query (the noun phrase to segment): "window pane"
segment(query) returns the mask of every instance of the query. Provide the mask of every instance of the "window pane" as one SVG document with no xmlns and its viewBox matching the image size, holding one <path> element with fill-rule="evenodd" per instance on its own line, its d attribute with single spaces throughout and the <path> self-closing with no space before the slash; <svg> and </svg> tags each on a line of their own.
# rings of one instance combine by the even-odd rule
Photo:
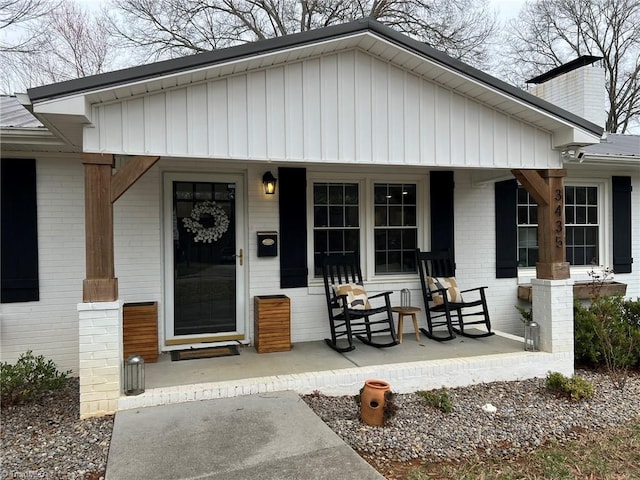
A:
<svg viewBox="0 0 640 480">
<path fill-rule="evenodd" d="M 212 200 L 212 193 L 210 184 L 196 183 L 195 186 L 195 196 L 196 200 Z"/>
<path fill-rule="evenodd" d="M 344 234 L 345 238 L 345 246 L 344 248 L 345 252 L 350 252 L 359 253 L 359 229 L 352 229 L 350 230 L 345 230 Z"/>
<path fill-rule="evenodd" d="M 585 242 L 590 245 L 596 245 L 597 241 L 597 237 L 598 233 L 597 228 L 593 227 L 588 227 L 584 230 L 586 230 L 585 235 Z"/>
<path fill-rule="evenodd" d="M 357 206 L 349 206 L 345 207 L 346 221 L 346 226 L 353 227 L 359 227 L 359 212 Z"/>
<path fill-rule="evenodd" d="M 402 230 L 402 246 L 403 250 L 409 250 L 414 251 L 417 247 L 417 230 L 413 229 Z"/>
<path fill-rule="evenodd" d="M 575 202 L 575 187 L 565 187 L 565 204 L 574 204 Z"/>
<path fill-rule="evenodd" d="M 575 211 L 573 206 L 566 206 L 565 209 L 565 224 L 572 224 L 576 223 L 575 220 Z"/>
<path fill-rule="evenodd" d="M 406 205 L 415 205 L 417 202 L 417 189 L 416 185 L 403 185 L 403 192 L 404 198 L 403 203 Z"/>
<path fill-rule="evenodd" d="M 329 203 L 332 205 L 342 205 L 344 202 L 344 196 L 343 194 L 344 188 L 342 184 L 337 185 L 329 185 Z"/>
<path fill-rule="evenodd" d="M 345 196 L 345 204 L 352 205 L 357 205 L 359 200 L 358 195 L 358 188 L 357 184 L 346 184 L 344 188 Z"/>
<path fill-rule="evenodd" d="M 586 187 L 576 187 L 575 190 L 575 196 L 576 194 L 575 203 L 578 205 L 582 205 L 586 204 Z"/>
<path fill-rule="evenodd" d="M 388 252 L 388 265 L 387 270 L 390 272 L 401 272 L 402 270 L 401 252 L 393 250 Z"/>
<path fill-rule="evenodd" d="M 587 207 L 588 216 L 587 223 L 592 224 L 596 224 L 598 223 L 597 212 L 597 207 Z"/>
<path fill-rule="evenodd" d="M 401 241 L 402 237 L 402 231 L 397 229 L 395 230 L 387 230 L 387 236 L 388 242 L 387 246 L 389 250 L 394 250 L 401 249 L 402 245 Z"/>
<path fill-rule="evenodd" d="M 525 188 L 524 188 L 520 186 L 517 191 L 517 202 L 520 204 L 527 204 L 528 202 L 528 193 Z"/>
<path fill-rule="evenodd" d="M 389 216 L 388 221 L 390 226 L 403 226 L 402 217 L 402 206 L 390 206 L 388 210 L 388 214 Z"/>
<path fill-rule="evenodd" d="M 328 204 L 328 197 L 327 193 L 328 185 L 324 184 L 314 184 L 314 204 Z"/>
<path fill-rule="evenodd" d="M 597 188 L 595 187 L 588 187 L 587 190 L 587 203 L 590 205 L 597 205 Z"/>
<path fill-rule="evenodd" d="M 376 206 L 375 209 L 375 226 L 386 226 L 388 225 L 387 220 L 387 207 L 383 206 Z"/>
<path fill-rule="evenodd" d="M 537 216 L 537 206 L 533 205 L 529 208 L 529 223 L 532 224 L 536 224 L 538 223 Z"/>
<path fill-rule="evenodd" d="M 332 227 L 344 227 L 344 212 L 342 206 L 330 206 L 329 209 L 329 225 Z"/>
<path fill-rule="evenodd" d="M 576 214 L 575 223 L 578 224 L 586 224 L 586 207 L 582 206 L 577 206 L 576 209 Z"/>
<path fill-rule="evenodd" d="M 528 224 L 529 222 L 529 214 L 528 216 L 529 210 L 527 206 L 519 206 L 517 210 L 518 212 L 518 216 L 517 223 L 520 224 Z"/>
<path fill-rule="evenodd" d="M 387 186 L 378 184 L 374 186 L 374 201 L 376 205 L 386 205 L 387 203 Z"/>
<path fill-rule="evenodd" d="M 381 251 L 383 252 L 376 251 L 375 256 L 375 274 L 382 274 L 387 273 L 387 264 L 386 251 Z"/>
<path fill-rule="evenodd" d="M 324 227 L 328 226 L 328 215 L 327 208 L 323 206 L 315 206 L 314 209 L 314 227 Z"/>
<path fill-rule="evenodd" d="M 390 204 L 402 204 L 403 198 L 402 192 L 403 190 L 401 185 L 388 185 L 388 193 L 387 197 Z"/>
<path fill-rule="evenodd" d="M 330 230 L 328 233 L 329 242 L 328 240 L 329 248 L 329 252 L 343 252 L 343 234 L 342 230 Z"/>
<path fill-rule="evenodd" d="M 387 231 L 385 230 L 376 230 L 375 233 L 375 249 L 376 251 L 387 250 Z"/>
<path fill-rule="evenodd" d="M 416 207 L 414 206 L 405 206 L 404 209 L 404 218 L 403 225 L 406 226 L 416 226 L 417 224 L 417 220 Z"/>
</svg>

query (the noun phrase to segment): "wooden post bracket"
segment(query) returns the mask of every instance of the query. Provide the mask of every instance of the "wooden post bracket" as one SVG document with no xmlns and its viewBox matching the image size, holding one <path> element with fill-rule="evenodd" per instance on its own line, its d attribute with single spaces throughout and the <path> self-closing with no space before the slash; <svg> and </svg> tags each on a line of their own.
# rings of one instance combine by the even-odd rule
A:
<svg viewBox="0 0 640 480">
<path fill-rule="evenodd" d="M 113 203 L 121 196 L 158 161 L 159 157 L 132 156 L 126 164 L 115 173 L 112 173 L 115 158 L 111 155 L 95 154 L 84 154 L 81 159 L 85 172 L 85 236 L 86 258 L 86 278 L 83 283 L 83 302 L 96 302 L 115 301 L 118 297 L 118 285 L 115 276 L 114 254 Z"/>
<path fill-rule="evenodd" d="M 570 278 L 569 265 L 566 261 L 565 229 L 564 194 L 564 184 L 563 179 L 567 171 L 563 169 L 537 170 L 528 170 L 516 169 L 511 172 L 516 178 L 527 190 L 538 204 L 538 235 L 539 261 L 536 265 L 536 277 L 542 279 L 565 279 Z"/>
</svg>

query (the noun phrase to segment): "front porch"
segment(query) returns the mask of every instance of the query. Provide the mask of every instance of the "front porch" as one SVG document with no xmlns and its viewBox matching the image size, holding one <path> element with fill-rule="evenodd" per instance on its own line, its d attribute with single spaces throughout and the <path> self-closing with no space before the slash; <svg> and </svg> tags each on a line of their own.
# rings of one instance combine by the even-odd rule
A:
<svg viewBox="0 0 640 480">
<path fill-rule="evenodd" d="M 353 351 L 342 354 L 331 349 L 322 341 L 295 343 L 290 351 L 258 354 L 253 346 L 240 347 L 240 355 L 173 362 L 169 354 L 161 355 L 157 364 L 146 364 L 146 392 L 137 396 L 121 396 L 118 400 L 118 410 L 192 401 L 289 390 L 304 394 L 317 390 L 326 395 L 356 394 L 368 378 L 377 378 L 391 382 L 393 392 L 404 393 L 425 389 L 462 386 L 482 382 L 528 378 L 545 375 L 549 371 L 561 371 L 567 375 L 566 366 L 572 364 L 571 353 L 524 352 L 522 338 L 497 332 L 495 336 L 481 339 L 459 337 L 451 341 L 441 343 L 427 339 L 422 334 L 419 342 L 412 333 L 407 332 L 401 345 L 385 349 L 378 349 L 361 344 Z"/>
</svg>

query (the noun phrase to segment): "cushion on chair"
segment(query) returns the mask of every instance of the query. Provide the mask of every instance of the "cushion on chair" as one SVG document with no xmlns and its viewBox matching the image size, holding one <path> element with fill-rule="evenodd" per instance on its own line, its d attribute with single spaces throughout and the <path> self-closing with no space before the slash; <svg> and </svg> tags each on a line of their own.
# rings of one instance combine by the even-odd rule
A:
<svg viewBox="0 0 640 480">
<path fill-rule="evenodd" d="M 360 310 L 370 309 L 371 307 L 368 301 L 367 293 L 365 289 L 362 285 L 354 283 L 349 283 L 345 284 L 341 284 L 332 286 L 336 296 L 338 297 L 346 295 L 347 309 Z"/>
<path fill-rule="evenodd" d="M 463 301 L 460 290 L 454 277 L 428 277 L 427 280 L 429 289 L 432 294 L 432 298 L 435 305 L 442 305 L 444 302 L 443 297 L 441 292 L 438 292 L 439 289 L 446 289 L 447 297 L 448 302 L 455 303 L 462 303 Z"/>
</svg>

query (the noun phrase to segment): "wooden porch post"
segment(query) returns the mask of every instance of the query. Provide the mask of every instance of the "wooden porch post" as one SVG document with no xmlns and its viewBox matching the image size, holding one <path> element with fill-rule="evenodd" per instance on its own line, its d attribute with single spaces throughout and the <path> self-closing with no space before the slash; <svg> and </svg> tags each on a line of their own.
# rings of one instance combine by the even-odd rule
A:
<svg viewBox="0 0 640 480">
<path fill-rule="evenodd" d="M 83 283 L 83 302 L 104 302 L 113 301 L 118 298 L 118 283 L 114 273 L 113 208 L 111 200 L 111 172 L 113 165 L 113 155 L 106 155 L 92 154 L 83 156 L 82 161 L 84 165 L 85 179 L 85 238 L 86 260 L 86 277 Z"/>
<path fill-rule="evenodd" d="M 564 177 L 567 171 L 563 169 L 554 169 L 552 170 L 512 170 L 513 175 L 527 190 L 536 201 L 538 205 L 538 236 L 539 260 L 536 266 L 536 277 L 540 279 L 548 279 L 557 280 L 570 278 L 569 264 L 566 260 L 565 237 L 564 190 Z"/>
<path fill-rule="evenodd" d="M 113 221 L 113 203 L 125 192 L 152 166 L 156 163 L 159 157 L 147 157 L 137 156 L 131 157 L 127 163 L 113 175 L 114 157 L 110 155 L 94 154 L 86 154 L 82 157 L 85 179 L 85 220 L 86 278 L 83 283 L 83 302 L 106 302 L 118 300 L 118 283 L 115 277 Z"/>
</svg>

